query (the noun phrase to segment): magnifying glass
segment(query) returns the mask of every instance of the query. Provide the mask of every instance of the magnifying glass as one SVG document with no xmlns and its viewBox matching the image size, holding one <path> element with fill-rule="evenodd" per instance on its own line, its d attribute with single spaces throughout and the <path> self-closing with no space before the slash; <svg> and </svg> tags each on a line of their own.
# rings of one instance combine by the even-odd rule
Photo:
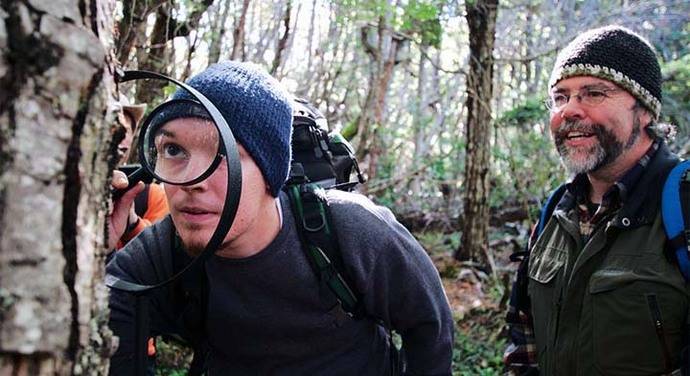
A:
<svg viewBox="0 0 690 376">
<path fill-rule="evenodd" d="M 165 102 L 154 109 L 143 122 L 139 133 L 138 154 L 141 166 L 128 175 L 129 183 L 128 188 L 114 193 L 114 197 L 121 194 L 142 180 L 156 179 L 166 184 L 184 186 L 197 184 L 208 178 L 223 164 L 227 172 L 227 184 L 226 195 L 216 228 L 203 250 L 191 262 L 168 279 L 152 284 L 138 284 L 122 280 L 111 275 L 106 275 L 105 282 L 108 287 L 137 294 L 141 294 L 169 284 L 191 269 L 200 265 L 217 250 L 222 243 L 234 220 L 239 203 L 242 177 L 237 144 L 230 128 L 224 118 L 214 104 L 202 94 L 189 85 L 160 74 L 144 71 L 125 71 L 118 75 L 118 83 L 144 79 L 153 79 L 167 81 L 184 90 L 193 99 L 175 99 Z M 186 122 L 174 120 L 196 117 L 204 121 Z"/>
</svg>

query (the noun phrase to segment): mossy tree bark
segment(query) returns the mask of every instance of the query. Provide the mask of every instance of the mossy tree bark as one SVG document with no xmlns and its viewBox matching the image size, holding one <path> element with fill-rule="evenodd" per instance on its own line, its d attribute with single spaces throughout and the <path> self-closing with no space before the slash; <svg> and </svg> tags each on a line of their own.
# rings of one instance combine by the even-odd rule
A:
<svg viewBox="0 0 690 376">
<path fill-rule="evenodd" d="M 58 1 L 0 0 L 0 170 L 0 375 L 103 375 L 107 373 L 108 359 L 114 346 L 111 333 L 107 327 L 107 291 L 103 284 L 105 245 L 105 217 L 108 210 L 107 192 L 117 143 L 112 139 L 116 129 L 114 103 L 116 92 L 113 76 L 114 66 L 113 27 L 114 0 L 64 0 Z"/>
</svg>

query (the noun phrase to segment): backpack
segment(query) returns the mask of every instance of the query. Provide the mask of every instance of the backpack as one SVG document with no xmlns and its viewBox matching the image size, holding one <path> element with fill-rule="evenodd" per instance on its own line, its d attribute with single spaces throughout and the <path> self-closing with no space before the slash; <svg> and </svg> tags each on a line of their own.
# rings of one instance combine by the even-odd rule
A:
<svg viewBox="0 0 690 376">
<path fill-rule="evenodd" d="M 339 189 L 349 191 L 364 180 L 355 158 L 353 147 L 337 132 L 328 133 L 325 117 L 305 99 L 296 98 L 294 103 L 292 148 L 293 152 L 293 159 L 291 163 L 290 176 L 283 189 L 288 195 L 302 245 L 311 267 L 321 284 L 329 289 L 347 314 L 355 318 L 361 318 L 363 314 L 358 293 L 349 286 L 353 284 L 345 271 L 338 243 L 336 230 L 333 226 L 325 196 L 325 189 Z M 350 182 L 350 175 L 356 171 L 357 181 Z"/>
<path fill-rule="evenodd" d="M 314 183 L 325 189 L 338 189 L 350 191 L 358 184 L 365 182 L 356 160 L 352 146 L 337 132 L 328 132 L 326 119 L 317 109 L 304 99 L 295 98 L 293 112 L 292 157 L 290 177 L 285 186 L 303 183 L 305 176 L 310 183 Z M 353 172 L 356 173 L 357 181 L 349 181 Z"/>
</svg>

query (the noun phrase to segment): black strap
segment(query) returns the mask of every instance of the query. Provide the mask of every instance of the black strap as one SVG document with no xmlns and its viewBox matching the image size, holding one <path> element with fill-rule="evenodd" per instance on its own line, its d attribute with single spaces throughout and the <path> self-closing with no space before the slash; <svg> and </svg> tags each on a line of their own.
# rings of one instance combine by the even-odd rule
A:
<svg viewBox="0 0 690 376">
<path fill-rule="evenodd" d="M 360 319 L 363 315 L 361 300 L 355 290 L 351 288 L 352 282 L 345 271 L 336 233 L 331 226 L 332 222 L 323 190 L 315 184 L 303 183 L 286 187 L 289 196 L 299 235 L 306 256 L 314 272 L 322 284 L 328 287 L 340 304 L 343 310 L 349 315 Z"/>
<path fill-rule="evenodd" d="M 148 200 L 149 196 L 150 184 L 146 184 L 144 190 L 135 196 L 134 205 L 135 212 L 139 217 L 143 218 L 148 208 Z"/>
</svg>

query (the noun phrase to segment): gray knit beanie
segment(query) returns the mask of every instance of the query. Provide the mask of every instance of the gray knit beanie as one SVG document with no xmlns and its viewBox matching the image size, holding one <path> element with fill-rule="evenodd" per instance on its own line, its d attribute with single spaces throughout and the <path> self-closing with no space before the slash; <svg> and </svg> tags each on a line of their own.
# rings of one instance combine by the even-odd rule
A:
<svg viewBox="0 0 690 376">
<path fill-rule="evenodd" d="M 662 92 L 661 88 L 662 80 L 660 66 L 653 47 L 647 40 L 630 30 L 620 26 L 608 26 L 587 31 L 576 38 L 563 49 L 559 54 L 549 82 L 549 89 L 565 78 L 576 76 L 593 76 L 613 82 L 627 91 L 636 98 L 658 119 L 661 108 Z"/>
<path fill-rule="evenodd" d="M 218 109 L 228 124 L 238 142 L 246 149 L 258 166 L 270 189 L 272 195 L 276 197 L 287 179 L 291 160 L 292 111 L 290 96 L 283 90 L 278 82 L 257 65 L 231 61 L 224 61 L 210 66 L 204 71 L 190 79 L 187 83 L 208 98 Z M 178 118 L 191 117 L 209 118 L 207 113 L 186 105 L 175 104 L 159 113 L 151 122 L 160 124 Z M 173 95 L 172 99 L 193 99 L 186 90 L 178 89 Z"/>
</svg>

